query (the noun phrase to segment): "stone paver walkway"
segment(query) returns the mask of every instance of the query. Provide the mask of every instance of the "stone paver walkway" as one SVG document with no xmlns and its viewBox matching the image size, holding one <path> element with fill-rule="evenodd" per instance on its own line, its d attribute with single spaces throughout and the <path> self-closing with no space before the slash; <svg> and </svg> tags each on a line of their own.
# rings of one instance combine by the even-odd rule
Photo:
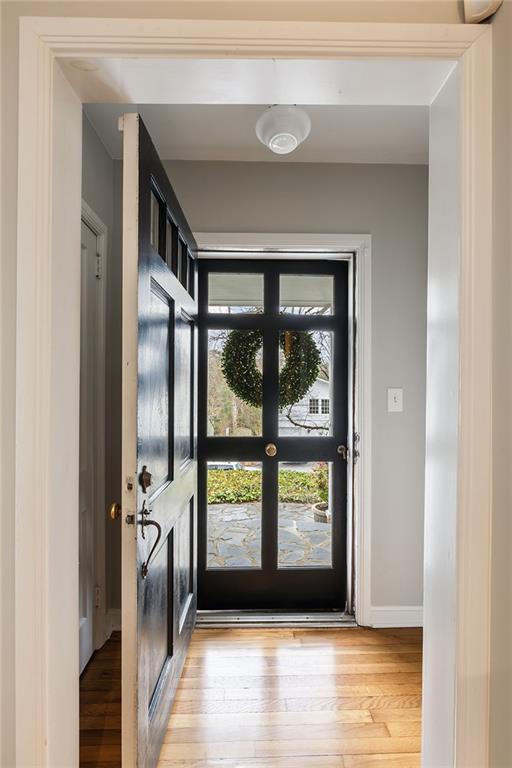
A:
<svg viewBox="0 0 512 768">
<path fill-rule="evenodd" d="M 257 502 L 241 504 L 214 504 L 208 506 L 208 567 L 214 568 L 261 567 L 261 504 Z M 331 563 L 331 523 L 315 522 L 313 509 L 310 505 L 291 503 L 279 503 L 279 514 L 278 561 L 280 567 L 329 567 Z"/>
</svg>

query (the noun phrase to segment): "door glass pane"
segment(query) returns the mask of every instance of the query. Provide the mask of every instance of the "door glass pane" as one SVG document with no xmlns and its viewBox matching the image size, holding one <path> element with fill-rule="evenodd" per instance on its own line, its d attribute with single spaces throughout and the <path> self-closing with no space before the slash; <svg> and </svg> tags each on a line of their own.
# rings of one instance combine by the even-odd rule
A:
<svg viewBox="0 0 512 768">
<path fill-rule="evenodd" d="M 187 289 L 188 285 L 188 252 L 186 243 L 180 239 L 179 244 L 180 261 L 179 266 L 179 279 L 183 286 Z"/>
<path fill-rule="evenodd" d="M 332 275 L 280 275 L 280 311 L 284 313 L 311 315 L 330 315 L 333 311 L 333 301 L 334 279 Z"/>
<path fill-rule="evenodd" d="M 263 311 L 263 274 L 231 273 L 210 273 L 208 277 L 208 312 L 213 313 L 258 313 Z"/>
<path fill-rule="evenodd" d="M 262 436 L 262 410 L 261 405 L 262 383 L 262 335 L 260 331 L 220 330 L 208 330 L 208 379 L 207 432 L 208 436 Z"/>
<path fill-rule="evenodd" d="M 289 463 L 281 462 L 279 466 L 278 487 L 278 568 L 303 567 L 332 567 L 332 560 L 331 489 L 332 464 L 327 462 Z"/>
<path fill-rule="evenodd" d="M 167 217 L 166 225 L 167 229 L 166 238 L 166 262 L 176 276 L 178 276 L 178 260 L 179 238 L 179 234 L 178 227 Z"/>
<path fill-rule="evenodd" d="M 331 366 L 332 332 L 328 331 L 282 331 L 280 335 L 279 412 L 279 435 L 295 437 L 302 436 L 327 436 L 331 434 L 332 388 Z"/>
<path fill-rule="evenodd" d="M 261 568 L 262 472 L 262 464 L 255 462 L 220 461 L 207 463 L 208 536 L 207 568 Z"/>
<path fill-rule="evenodd" d="M 150 214 L 151 218 L 150 227 L 150 242 L 154 249 L 159 253 L 160 251 L 160 239 L 159 235 L 160 217 L 160 210 L 161 208 L 159 200 L 153 191 L 151 193 L 151 209 Z"/>
</svg>

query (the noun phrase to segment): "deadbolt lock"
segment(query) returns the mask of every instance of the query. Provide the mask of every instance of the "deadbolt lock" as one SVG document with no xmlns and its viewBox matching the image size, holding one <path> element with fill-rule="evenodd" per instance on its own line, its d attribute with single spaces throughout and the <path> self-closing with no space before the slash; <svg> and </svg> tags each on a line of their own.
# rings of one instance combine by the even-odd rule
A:
<svg viewBox="0 0 512 768">
<path fill-rule="evenodd" d="M 272 443 L 268 443 L 265 447 L 265 452 L 267 456 L 272 457 L 276 456 L 277 452 L 277 447 L 276 445 Z"/>
</svg>

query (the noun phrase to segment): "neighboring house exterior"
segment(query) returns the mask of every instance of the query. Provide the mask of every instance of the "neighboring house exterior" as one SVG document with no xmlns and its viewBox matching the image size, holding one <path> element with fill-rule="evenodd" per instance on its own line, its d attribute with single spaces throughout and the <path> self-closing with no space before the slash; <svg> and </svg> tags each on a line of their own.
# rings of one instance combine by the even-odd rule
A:
<svg viewBox="0 0 512 768">
<path fill-rule="evenodd" d="M 320 436 L 329 434 L 331 420 L 330 409 L 331 411 L 330 382 L 319 378 L 314 383 L 304 398 L 293 406 L 284 408 L 279 414 L 279 436 L 304 436 L 309 434 Z"/>
</svg>

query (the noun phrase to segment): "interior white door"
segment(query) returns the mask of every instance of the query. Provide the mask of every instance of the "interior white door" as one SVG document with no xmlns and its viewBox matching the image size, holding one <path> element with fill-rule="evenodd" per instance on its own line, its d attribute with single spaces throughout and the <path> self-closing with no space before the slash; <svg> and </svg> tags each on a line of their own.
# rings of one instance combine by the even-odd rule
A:
<svg viewBox="0 0 512 768">
<path fill-rule="evenodd" d="M 97 312 L 98 292 L 96 272 L 97 268 L 97 236 L 86 223 L 82 221 L 81 234 L 81 327 L 80 386 L 80 440 L 79 463 L 79 650 L 80 672 L 84 669 L 94 650 L 95 573 L 94 558 L 95 522 L 95 489 L 96 405 L 97 357 L 96 353 L 97 333 Z"/>
</svg>

